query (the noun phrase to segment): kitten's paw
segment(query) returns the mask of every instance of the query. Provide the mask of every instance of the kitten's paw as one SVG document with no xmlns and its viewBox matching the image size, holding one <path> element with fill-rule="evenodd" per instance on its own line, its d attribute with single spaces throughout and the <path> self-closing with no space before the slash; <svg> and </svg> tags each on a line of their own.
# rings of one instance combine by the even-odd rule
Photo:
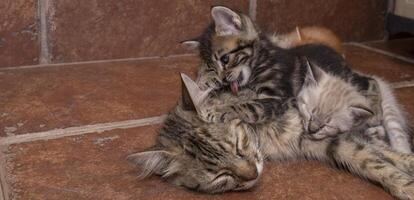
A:
<svg viewBox="0 0 414 200">
<path fill-rule="evenodd" d="M 224 109 L 220 109 L 216 107 L 212 107 L 212 108 L 201 109 L 199 115 L 202 120 L 209 123 L 230 122 L 233 118 L 231 112 L 228 112 Z"/>
<path fill-rule="evenodd" d="M 225 75 L 227 81 L 230 82 L 237 81 L 238 78 L 240 74 L 240 71 L 238 70 L 233 69 L 233 70 L 228 71 Z"/>
<path fill-rule="evenodd" d="M 207 108 L 205 109 L 201 109 L 199 115 L 202 120 L 209 123 L 214 123 L 221 122 L 222 115 L 224 115 L 224 113 L 221 113 L 217 112 L 215 108 Z"/>
<path fill-rule="evenodd" d="M 201 90 L 205 90 L 209 88 L 217 89 L 221 87 L 222 87 L 222 82 L 218 77 L 214 76 L 204 76 L 206 77 L 201 77 L 198 81 L 197 79 L 197 83 Z"/>
<path fill-rule="evenodd" d="M 377 127 L 372 127 L 368 128 L 364 133 L 366 137 L 367 136 L 369 138 L 370 142 L 376 145 L 382 146 L 386 146 L 390 147 L 388 143 L 386 142 L 387 140 L 387 136 L 384 128 L 382 127 L 384 126 L 375 126 Z"/>
<path fill-rule="evenodd" d="M 378 138 L 379 139 L 384 139 L 384 141 L 386 137 L 386 133 L 385 130 L 383 126 L 374 126 L 376 127 L 371 127 L 366 130 L 365 133 L 368 136 L 374 136 Z"/>
</svg>

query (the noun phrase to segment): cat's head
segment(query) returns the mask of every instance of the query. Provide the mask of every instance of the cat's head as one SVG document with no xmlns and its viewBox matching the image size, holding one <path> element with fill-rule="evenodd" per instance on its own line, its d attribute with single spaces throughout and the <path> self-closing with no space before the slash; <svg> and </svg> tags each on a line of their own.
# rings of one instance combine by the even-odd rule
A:
<svg viewBox="0 0 414 200">
<path fill-rule="evenodd" d="M 216 193 L 235 190 L 245 190 L 255 185 L 262 171 L 263 163 L 263 158 L 259 148 L 258 140 L 252 131 L 246 131 L 240 121 L 235 120 L 229 124 L 220 123 L 216 124 L 210 124 L 198 119 L 197 111 L 194 106 L 199 106 L 198 102 L 192 102 L 193 98 L 186 95 L 195 93 L 186 91 L 184 87 L 183 94 L 183 101 L 167 117 L 159 134 L 155 145 L 147 150 L 128 156 L 128 160 L 141 167 L 142 171 L 141 178 L 154 174 L 160 175 L 169 182 L 175 185 L 198 191 L 212 193 Z M 195 92 L 201 97 L 203 94 Z"/>
<path fill-rule="evenodd" d="M 249 62 L 253 54 L 253 44 L 258 38 L 258 32 L 250 18 L 244 14 L 238 13 L 228 8 L 221 6 L 216 6 L 211 9 L 211 13 L 214 23 L 208 27 L 202 35 L 195 40 L 188 40 L 181 43 L 188 48 L 198 51 L 203 62 L 212 70 L 216 71 L 216 72 L 226 85 L 230 85 L 233 92 L 237 92 L 238 88 L 247 84 L 249 80 L 251 73 Z"/>
<path fill-rule="evenodd" d="M 347 131 L 362 124 L 374 114 L 370 109 L 368 100 L 354 86 L 338 77 L 330 74 L 324 71 L 319 67 L 311 63 L 307 59 L 307 72 L 303 87 L 299 93 L 297 98 L 299 110 L 303 119 L 304 128 L 310 136 L 316 139 L 320 139 L 331 136 L 335 136 L 339 133 Z"/>
</svg>

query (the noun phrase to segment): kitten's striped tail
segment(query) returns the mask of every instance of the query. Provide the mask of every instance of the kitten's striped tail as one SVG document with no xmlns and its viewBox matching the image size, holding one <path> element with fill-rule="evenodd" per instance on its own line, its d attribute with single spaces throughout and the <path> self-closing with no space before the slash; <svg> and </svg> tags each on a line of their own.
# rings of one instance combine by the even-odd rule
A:
<svg viewBox="0 0 414 200">
<path fill-rule="evenodd" d="M 406 117 L 396 99 L 392 89 L 388 83 L 377 77 L 374 77 L 378 84 L 381 97 L 381 105 L 383 113 L 383 126 L 384 126 L 390 141 L 391 146 L 393 149 L 403 153 L 412 153 L 409 129 L 407 125 Z"/>
</svg>

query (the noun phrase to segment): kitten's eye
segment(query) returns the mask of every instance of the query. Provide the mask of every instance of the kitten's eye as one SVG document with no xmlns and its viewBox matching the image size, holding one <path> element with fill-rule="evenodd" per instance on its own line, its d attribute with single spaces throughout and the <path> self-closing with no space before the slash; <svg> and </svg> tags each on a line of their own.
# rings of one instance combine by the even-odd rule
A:
<svg viewBox="0 0 414 200">
<path fill-rule="evenodd" d="M 229 56 L 230 55 L 227 54 L 223 55 L 220 59 L 223 64 L 228 64 L 229 60 Z"/>
</svg>

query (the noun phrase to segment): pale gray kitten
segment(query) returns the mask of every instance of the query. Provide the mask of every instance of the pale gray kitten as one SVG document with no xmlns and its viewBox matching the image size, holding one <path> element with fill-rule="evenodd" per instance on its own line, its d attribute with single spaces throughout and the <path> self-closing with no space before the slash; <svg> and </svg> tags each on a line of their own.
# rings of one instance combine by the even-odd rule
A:
<svg viewBox="0 0 414 200">
<path fill-rule="evenodd" d="M 328 136 L 334 136 L 342 132 L 361 127 L 368 128 L 365 134 L 378 133 L 380 137 L 386 137 L 389 141 L 392 148 L 403 153 L 412 153 L 411 148 L 410 135 L 405 117 L 388 83 L 379 78 L 374 76 L 368 77 L 361 74 L 361 77 L 367 78 L 370 85 L 366 91 L 361 91 L 354 85 L 340 78 L 325 71 L 314 64 L 308 62 L 309 66 L 304 85 L 303 86 L 297 97 L 298 107 L 303 118 L 303 122 L 305 129 L 310 135 L 316 139 L 321 139 Z"/>
</svg>

